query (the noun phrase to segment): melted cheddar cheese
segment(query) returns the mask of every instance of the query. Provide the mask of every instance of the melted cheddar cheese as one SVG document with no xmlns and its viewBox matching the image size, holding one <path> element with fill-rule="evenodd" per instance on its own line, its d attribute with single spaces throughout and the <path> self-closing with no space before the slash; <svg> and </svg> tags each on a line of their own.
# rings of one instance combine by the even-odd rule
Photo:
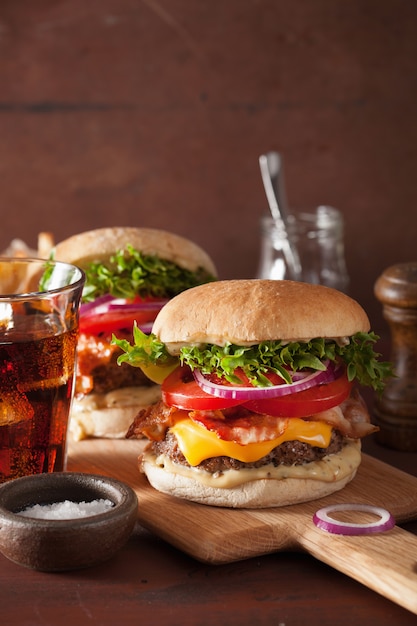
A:
<svg viewBox="0 0 417 626">
<path fill-rule="evenodd" d="M 276 447 L 286 441 L 298 440 L 322 448 L 327 448 L 330 442 L 332 427 L 324 422 L 307 421 L 297 418 L 291 418 L 284 433 L 272 440 L 243 445 L 230 441 L 221 440 L 214 432 L 208 430 L 188 417 L 177 422 L 171 429 L 177 439 L 179 448 L 190 465 L 195 466 L 207 459 L 218 456 L 227 456 L 247 463 L 254 462 L 267 455 Z"/>
</svg>

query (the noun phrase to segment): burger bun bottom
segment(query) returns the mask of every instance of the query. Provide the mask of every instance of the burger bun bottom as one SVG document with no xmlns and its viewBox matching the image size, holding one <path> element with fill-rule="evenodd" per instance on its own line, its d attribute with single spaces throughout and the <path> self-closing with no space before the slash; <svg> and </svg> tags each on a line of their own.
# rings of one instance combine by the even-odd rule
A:
<svg viewBox="0 0 417 626">
<path fill-rule="evenodd" d="M 141 471 L 146 475 L 152 487 L 161 492 L 186 500 L 202 504 L 221 507 L 257 509 L 286 506 L 311 501 L 324 497 L 342 489 L 353 479 L 360 463 L 360 442 L 354 442 L 359 451 L 357 456 L 358 462 L 349 467 L 349 471 L 344 473 L 341 479 L 328 482 L 322 480 L 302 478 L 286 478 L 282 479 L 266 478 L 257 479 L 229 488 L 221 488 L 205 484 L 197 479 L 180 473 L 169 471 L 160 462 L 152 452 L 146 450 L 140 458 Z"/>
<path fill-rule="evenodd" d="M 142 409 L 160 400 L 160 388 L 158 384 L 147 387 L 127 387 L 104 394 L 90 393 L 80 398 L 74 397 L 72 403 L 69 424 L 69 432 L 72 440 L 77 441 L 88 438 L 98 438 L 123 439 L 136 415 Z"/>
</svg>

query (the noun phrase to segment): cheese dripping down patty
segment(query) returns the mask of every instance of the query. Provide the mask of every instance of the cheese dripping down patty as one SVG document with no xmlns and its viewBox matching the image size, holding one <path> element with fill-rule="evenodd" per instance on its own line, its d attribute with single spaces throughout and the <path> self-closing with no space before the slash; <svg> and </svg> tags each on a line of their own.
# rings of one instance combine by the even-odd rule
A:
<svg viewBox="0 0 417 626">
<path fill-rule="evenodd" d="M 298 440 L 308 444 L 322 448 L 327 448 L 330 443 L 332 428 L 329 424 L 317 421 L 308 421 L 297 418 L 291 418 L 288 422 L 288 426 L 282 434 L 273 439 L 244 445 L 219 438 L 216 433 L 209 430 L 189 418 L 184 418 L 176 422 L 170 429 L 177 439 L 178 446 L 190 466 L 196 466 L 206 459 L 218 456 L 227 456 L 246 463 L 251 463 L 257 461 L 267 455 L 277 446 L 287 441 Z"/>
</svg>

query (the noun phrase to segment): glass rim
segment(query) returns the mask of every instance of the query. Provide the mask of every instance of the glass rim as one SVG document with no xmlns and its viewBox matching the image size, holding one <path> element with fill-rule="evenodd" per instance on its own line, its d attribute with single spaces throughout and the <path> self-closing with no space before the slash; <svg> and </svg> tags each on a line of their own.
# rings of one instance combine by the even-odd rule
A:
<svg viewBox="0 0 417 626">
<path fill-rule="evenodd" d="M 311 209 L 306 209 L 300 208 L 291 210 L 287 218 L 291 220 L 301 219 L 307 221 L 315 221 L 321 217 L 338 222 L 343 220 L 343 215 L 340 209 L 338 209 L 330 205 L 319 205 Z M 282 219 L 277 220 L 269 213 L 265 213 L 261 216 L 261 220 L 271 222 L 277 221 L 279 223 L 283 221 Z"/>
<path fill-rule="evenodd" d="M 76 265 L 67 262 L 54 259 L 43 259 L 36 257 L 14 257 L 0 256 L 0 266 L 4 264 L 21 264 L 30 266 L 31 264 L 41 266 L 42 264 L 46 267 L 49 265 L 67 267 L 71 272 L 75 270 L 77 274 L 72 277 L 69 284 L 46 290 L 34 290 L 20 291 L 0 294 L 0 301 L 16 301 L 20 300 L 49 298 L 50 296 L 76 290 L 84 287 L 85 279 L 85 273 L 83 269 Z M 1 282 L 1 274 L 0 276 L 0 284 Z"/>
<path fill-rule="evenodd" d="M 327 205 L 321 205 L 309 211 L 305 210 L 295 210 L 289 214 L 286 223 L 281 219 L 275 220 L 271 214 L 266 213 L 261 216 L 261 225 L 262 229 L 279 232 L 294 231 L 305 228 L 318 231 L 331 231 L 329 230 L 339 231 L 344 228 L 344 218 L 342 212 L 334 207 Z"/>
</svg>

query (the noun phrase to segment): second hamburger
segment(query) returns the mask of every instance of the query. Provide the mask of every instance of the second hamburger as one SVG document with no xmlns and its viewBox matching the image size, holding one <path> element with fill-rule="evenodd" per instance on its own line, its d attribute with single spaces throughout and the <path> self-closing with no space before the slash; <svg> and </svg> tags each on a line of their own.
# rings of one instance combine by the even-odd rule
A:
<svg viewBox="0 0 417 626">
<path fill-rule="evenodd" d="M 185 238 L 163 230 L 131 227 L 106 227 L 76 234 L 57 244 L 53 252 L 56 259 L 80 266 L 87 273 L 80 311 L 77 372 L 74 398 L 71 411 L 70 430 L 74 439 L 94 437 L 123 438 L 139 406 L 147 406 L 160 398 L 160 388 L 139 370 L 134 370 L 128 366 L 118 367 L 117 359 L 121 351 L 111 343 L 112 333 L 131 340 L 134 320 L 147 333 L 160 309 L 168 300 L 184 290 L 216 278 L 216 269 L 209 255 L 195 243 Z"/>
</svg>

